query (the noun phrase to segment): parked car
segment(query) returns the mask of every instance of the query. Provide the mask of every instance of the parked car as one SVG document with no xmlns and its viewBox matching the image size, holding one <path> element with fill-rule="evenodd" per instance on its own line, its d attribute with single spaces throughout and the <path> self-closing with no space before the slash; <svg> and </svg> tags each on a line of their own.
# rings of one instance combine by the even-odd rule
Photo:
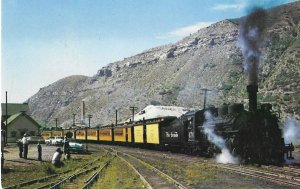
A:
<svg viewBox="0 0 300 189">
<path fill-rule="evenodd" d="M 52 145 L 52 141 L 54 138 L 55 137 L 50 137 L 46 139 L 45 142 L 46 145 Z"/>
<path fill-rule="evenodd" d="M 79 153 L 85 153 L 86 151 L 85 145 L 75 142 L 69 142 L 69 147 L 70 153 L 74 152 Z"/>
<path fill-rule="evenodd" d="M 49 137 L 49 138 L 45 140 L 46 145 L 61 145 L 59 146 L 63 145 L 64 138 L 60 136 L 57 136 L 53 137 Z"/>
<path fill-rule="evenodd" d="M 59 136 L 55 136 L 51 141 L 51 145 L 61 145 L 59 146 L 63 145 L 64 139 L 63 137 Z"/>
<path fill-rule="evenodd" d="M 40 136 L 30 136 L 28 137 L 27 137 L 29 144 L 37 144 L 38 142 L 43 143 L 46 141 Z"/>
</svg>

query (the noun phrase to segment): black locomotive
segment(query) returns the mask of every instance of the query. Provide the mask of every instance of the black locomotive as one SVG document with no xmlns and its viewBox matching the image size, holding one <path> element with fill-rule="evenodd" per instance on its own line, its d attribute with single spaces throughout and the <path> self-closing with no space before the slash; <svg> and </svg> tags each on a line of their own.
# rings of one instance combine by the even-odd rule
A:
<svg viewBox="0 0 300 189">
<path fill-rule="evenodd" d="M 242 104 L 223 105 L 222 107 L 218 108 L 211 107 L 203 110 L 188 112 L 180 118 L 173 121 L 167 126 L 161 128 L 162 141 L 164 145 L 176 148 L 176 147 L 189 153 L 199 153 L 208 156 L 212 156 L 220 152 L 222 147 L 227 148 L 234 156 L 238 157 L 244 162 L 250 162 L 262 164 L 281 164 L 284 160 L 285 146 L 278 123 L 278 119 L 276 115 L 272 110 L 272 104 L 262 104 L 259 110 L 257 107 L 257 86 L 250 86 L 247 87 L 249 98 L 249 111 L 245 110 Z M 214 133 L 225 141 L 223 146 L 213 143 L 209 140 L 209 136 L 205 133 L 205 127 L 211 127 Z M 210 120 L 205 115 L 208 111 L 211 115 Z M 175 137 L 171 137 L 169 133 L 175 133 Z M 209 122 L 208 126 L 204 126 Z"/>
</svg>

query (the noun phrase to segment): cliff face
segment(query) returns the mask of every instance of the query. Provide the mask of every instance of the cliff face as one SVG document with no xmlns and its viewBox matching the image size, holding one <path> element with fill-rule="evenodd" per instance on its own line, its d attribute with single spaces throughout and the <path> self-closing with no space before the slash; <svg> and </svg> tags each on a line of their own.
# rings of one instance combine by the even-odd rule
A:
<svg viewBox="0 0 300 189">
<path fill-rule="evenodd" d="M 93 77 L 77 76 L 71 76 L 60 80 L 42 89 L 28 100 L 33 117 L 43 124 L 54 125 L 54 118 L 58 118 L 61 125 L 70 125 L 72 121 L 72 113 L 78 114 L 77 120 L 79 120 L 81 101 L 85 100 L 86 114 L 92 114 L 91 125 L 114 123 L 115 117 L 115 110 L 118 109 L 119 115 L 119 121 L 125 120 L 131 115 L 130 106 L 138 106 L 138 111 L 150 104 L 157 105 L 167 105 L 202 108 L 203 102 L 203 88 L 212 89 L 208 94 L 207 104 L 218 106 L 224 103 L 241 102 L 247 103 L 246 87 L 247 83 L 243 71 L 243 55 L 237 46 L 241 19 L 222 21 L 200 30 L 176 43 L 150 49 L 144 52 L 117 62 L 109 64 L 98 71 Z M 300 116 L 300 85 L 300 64 L 300 43 L 299 38 L 300 2 L 290 4 L 275 8 L 267 11 L 267 30 L 264 38 L 259 70 L 259 92 L 258 97 L 259 101 L 272 103 L 277 110 L 281 112 L 284 116 L 291 113 Z"/>
</svg>

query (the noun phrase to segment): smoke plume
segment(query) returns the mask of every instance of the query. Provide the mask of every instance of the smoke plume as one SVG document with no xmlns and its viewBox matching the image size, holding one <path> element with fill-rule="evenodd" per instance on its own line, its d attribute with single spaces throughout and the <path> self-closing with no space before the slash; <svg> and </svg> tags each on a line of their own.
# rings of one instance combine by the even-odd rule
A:
<svg viewBox="0 0 300 189">
<path fill-rule="evenodd" d="M 295 117 L 288 117 L 286 123 L 284 124 L 283 133 L 284 140 L 286 144 L 297 142 L 295 141 L 300 140 L 300 125 L 298 121 L 297 121 Z"/>
<path fill-rule="evenodd" d="M 253 9 L 255 10 L 242 21 L 239 36 L 239 44 L 238 44 L 242 51 L 244 58 L 243 65 L 244 63 L 244 69 L 248 78 L 248 84 L 251 85 L 257 85 L 258 75 L 259 61 L 261 53 L 260 51 L 260 47 L 262 43 L 263 33 L 265 28 L 265 24 L 266 14 L 264 10 L 260 9 Z"/>
<path fill-rule="evenodd" d="M 214 131 L 215 130 L 215 126 L 213 123 L 213 117 L 211 113 L 212 112 L 206 111 L 205 114 L 205 120 L 203 127 L 204 125 L 204 131 L 207 136 L 209 141 L 216 145 L 217 147 L 221 149 L 221 154 L 218 154 L 216 157 L 216 161 L 219 163 L 224 163 L 224 164 L 228 163 L 237 164 L 239 163 L 239 159 L 233 156 L 228 149 L 225 144 L 225 140 L 221 137 L 217 135 Z"/>
</svg>

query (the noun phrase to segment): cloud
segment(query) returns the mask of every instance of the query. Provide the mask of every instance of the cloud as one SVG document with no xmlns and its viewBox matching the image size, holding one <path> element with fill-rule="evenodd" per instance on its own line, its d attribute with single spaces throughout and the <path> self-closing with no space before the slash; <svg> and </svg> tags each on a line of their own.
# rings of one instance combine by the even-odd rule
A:
<svg viewBox="0 0 300 189">
<path fill-rule="evenodd" d="M 247 4 L 246 2 L 239 2 L 241 3 L 229 4 L 214 4 L 216 5 L 211 8 L 213 10 L 225 11 L 230 10 L 242 10 L 246 8 Z"/>
<path fill-rule="evenodd" d="M 199 22 L 197 23 L 192 25 L 179 28 L 176 29 L 165 34 L 157 36 L 156 38 L 160 39 L 164 39 L 174 37 L 184 37 L 189 35 L 198 31 L 199 29 L 204 28 L 212 24 L 214 22 Z"/>
</svg>

